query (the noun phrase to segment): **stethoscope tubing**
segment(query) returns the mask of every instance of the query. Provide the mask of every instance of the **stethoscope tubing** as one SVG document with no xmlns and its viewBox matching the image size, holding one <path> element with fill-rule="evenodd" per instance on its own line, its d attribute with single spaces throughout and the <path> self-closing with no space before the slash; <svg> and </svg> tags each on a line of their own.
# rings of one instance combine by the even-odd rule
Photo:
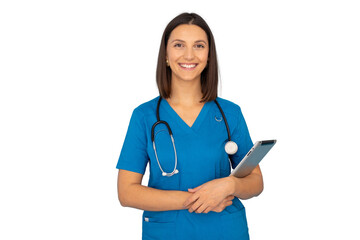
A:
<svg viewBox="0 0 360 240">
<path fill-rule="evenodd" d="M 160 95 L 157 105 L 156 112 L 157 122 L 154 123 L 151 129 L 151 140 L 152 142 L 155 155 L 158 165 L 161 171 L 163 176 L 165 176 L 170 177 L 179 172 L 177 169 L 177 155 L 174 138 L 173 137 L 172 131 L 169 125 L 166 121 L 160 120 L 159 109 L 162 98 Z M 160 124 L 164 124 L 166 127 L 169 133 L 172 143 L 174 151 L 175 163 L 174 170 L 170 173 L 168 173 L 163 170 L 159 161 L 156 149 L 155 138 L 155 127 Z M 236 145 L 236 149 L 235 153 L 237 151 L 237 147 L 236 143 L 231 141 L 231 137 L 229 128 L 227 120 L 223 111 L 216 99 L 214 101 L 220 111 L 226 127 L 228 137 L 228 141 L 227 144 L 231 143 Z M 225 146 L 225 151 L 226 149 L 226 145 Z"/>
<path fill-rule="evenodd" d="M 228 123 L 224 113 L 222 109 L 216 99 L 214 101 L 216 104 L 221 113 L 222 116 L 224 120 L 224 124 L 225 123 L 228 136 L 228 141 L 231 141 L 231 136 Z"/>
</svg>

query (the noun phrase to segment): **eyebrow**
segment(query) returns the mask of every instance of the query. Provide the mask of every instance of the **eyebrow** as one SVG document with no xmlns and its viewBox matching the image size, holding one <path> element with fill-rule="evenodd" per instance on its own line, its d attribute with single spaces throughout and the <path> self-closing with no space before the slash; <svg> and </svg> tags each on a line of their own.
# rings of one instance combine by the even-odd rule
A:
<svg viewBox="0 0 360 240">
<path fill-rule="evenodd" d="M 202 42 L 207 45 L 206 41 L 202 40 L 198 40 L 194 42 L 197 43 Z M 174 41 L 185 42 L 185 41 L 180 39 L 176 39 L 171 42 L 171 43 L 176 42 Z"/>
</svg>

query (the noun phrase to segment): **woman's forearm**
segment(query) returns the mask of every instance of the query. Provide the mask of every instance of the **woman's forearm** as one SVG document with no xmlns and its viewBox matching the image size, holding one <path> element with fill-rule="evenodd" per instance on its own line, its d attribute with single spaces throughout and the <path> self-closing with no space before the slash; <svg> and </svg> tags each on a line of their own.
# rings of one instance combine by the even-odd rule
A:
<svg viewBox="0 0 360 240">
<path fill-rule="evenodd" d="M 263 190 L 263 179 L 259 168 L 259 171 L 254 171 L 249 175 L 245 177 L 241 178 L 239 178 L 232 176 L 227 177 L 228 179 L 232 184 L 230 184 L 230 189 L 231 195 L 232 195 L 241 199 L 247 199 L 260 195 L 260 194 Z"/>
<path fill-rule="evenodd" d="M 140 184 L 133 184 L 130 186 L 128 186 L 126 190 L 122 192 L 123 198 L 122 196 L 121 204 L 126 207 L 131 207 L 148 211 L 162 211 L 177 210 L 186 209 L 183 205 L 187 198 L 193 194 L 191 193 L 182 191 L 164 190 L 155 189 L 150 187 L 144 186 Z"/>
</svg>

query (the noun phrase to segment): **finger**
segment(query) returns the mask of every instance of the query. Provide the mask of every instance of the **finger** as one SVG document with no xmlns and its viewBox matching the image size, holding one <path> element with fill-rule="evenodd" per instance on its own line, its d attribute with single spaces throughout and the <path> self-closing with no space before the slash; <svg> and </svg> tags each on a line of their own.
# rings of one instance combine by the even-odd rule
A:
<svg viewBox="0 0 360 240">
<path fill-rule="evenodd" d="M 224 198 L 225 199 L 221 202 L 231 201 L 235 198 L 232 197 L 231 196 Z"/>
<path fill-rule="evenodd" d="M 195 194 L 194 194 L 188 198 L 183 204 L 184 207 L 187 207 L 194 202 L 199 198 L 199 196 Z"/>
<path fill-rule="evenodd" d="M 203 213 L 208 207 L 204 204 L 203 204 L 194 212 L 199 213 Z"/>
<path fill-rule="evenodd" d="M 219 206 L 218 204 L 218 206 L 212 209 L 211 211 L 218 212 L 218 213 L 222 211 L 222 210 Z"/>
<path fill-rule="evenodd" d="M 201 185 L 197 187 L 192 189 L 188 189 L 189 192 L 195 192 L 199 190 L 202 186 L 203 185 Z"/>
<path fill-rule="evenodd" d="M 212 211 L 220 213 L 221 212 L 228 206 L 232 205 L 232 201 L 230 201 L 224 200 L 224 201 L 219 204 L 219 205 L 212 209 L 210 210 Z"/>
<path fill-rule="evenodd" d="M 191 213 L 197 210 L 202 204 L 202 202 L 200 202 L 199 200 L 194 203 L 193 202 L 192 206 L 187 210 Z"/>
<path fill-rule="evenodd" d="M 204 213 L 208 213 L 212 210 L 214 209 L 210 207 L 208 207 L 205 209 L 206 210 L 202 212 Z"/>
<path fill-rule="evenodd" d="M 231 201 L 232 203 L 233 199 L 229 198 L 231 199 L 225 199 L 225 201 Z"/>
<path fill-rule="evenodd" d="M 225 200 L 233 200 L 234 198 L 234 196 L 232 195 L 230 195 L 226 197 Z"/>
</svg>

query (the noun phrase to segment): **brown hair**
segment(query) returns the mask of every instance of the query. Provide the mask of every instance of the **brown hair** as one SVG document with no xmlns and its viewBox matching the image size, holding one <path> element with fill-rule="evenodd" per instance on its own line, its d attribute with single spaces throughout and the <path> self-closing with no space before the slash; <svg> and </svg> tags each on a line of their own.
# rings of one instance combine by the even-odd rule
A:
<svg viewBox="0 0 360 240">
<path fill-rule="evenodd" d="M 218 68 L 216 50 L 214 38 L 212 33 L 209 27 L 203 18 L 198 15 L 194 13 L 183 13 L 171 20 L 165 29 L 162 38 L 159 51 L 157 68 L 156 75 L 156 80 L 159 91 L 160 96 L 164 98 L 169 98 L 171 93 L 171 70 L 166 64 L 166 52 L 168 40 L 171 33 L 176 27 L 182 24 L 189 24 L 196 25 L 203 29 L 206 33 L 208 38 L 209 46 L 208 64 L 202 72 L 201 75 L 201 89 L 203 96 L 201 102 L 206 102 L 210 101 L 215 100 L 217 96 L 218 80 Z"/>
</svg>

